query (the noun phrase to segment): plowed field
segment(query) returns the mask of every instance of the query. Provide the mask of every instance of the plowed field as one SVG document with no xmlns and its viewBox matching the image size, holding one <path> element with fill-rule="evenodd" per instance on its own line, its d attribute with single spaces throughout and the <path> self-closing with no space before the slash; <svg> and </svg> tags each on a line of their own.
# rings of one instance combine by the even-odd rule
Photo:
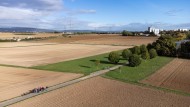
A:
<svg viewBox="0 0 190 107">
<path fill-rule="evenodd" d="M 151 43 L 154 41 L 156 41 L 157 37 L 143 37 L 127 36 L 123 36 L 115 34 L 108 34 L 100 35 L 92 34 L 88 34 L 86 35 L 74 35 L 70 38 L 63 37 L 55 38 L 46 40 L 38 41 L 40 42 L 57 43 L 70 43 L 87 44 L 92 44 L 109 45 L 139 45 Z"/>
<path fill-rule="evenodd" d="M 96 77 L 91 79 L 83 81 L 73 85 L 53 91 L 36 97 L 31 98 L 21 102 L 15 104 L 9 107 L 64 107 L 140 107 L 186 107 L 190 106 L 190 97 L 188 97 L 177 95 L 170 93 L 166 93 L 162 91 L 142 87 L 125 83 L 113 80 L 111 80 L 99 77 Z"/>
<path fill-rule="evenodd" d="M 190 60 L 184 59 L 178 59 L 176 58 L 171 62 L 152 75 L 146 79 L 141 81 L 142 82 L 148 84 L 152 84 L 150 85 L 165 87 L 167 88 L 179 90 L 190 93 Z"/>
</svg>

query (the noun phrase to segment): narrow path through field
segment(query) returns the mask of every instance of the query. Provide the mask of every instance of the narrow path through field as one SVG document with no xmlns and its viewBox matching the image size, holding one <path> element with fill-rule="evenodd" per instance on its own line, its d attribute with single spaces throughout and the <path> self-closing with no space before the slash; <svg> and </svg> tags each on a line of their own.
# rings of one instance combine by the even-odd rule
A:
<svg viewBox="0 0 190 107">
<path fill-rule="evenodd" d="M 111 68 L 104 70 L 102 70 L 92 73 L 89 75 L 73 80 L 59 84 L 49 87 L 46 91 L 38 93 L 34 93 L 23 96 L 21 96 L 11 99 L 1 102 L 0 103 L 0 107 L 8 106 L 9 105 L 25 100 L 31 98 L 35 96 L 37 96 L 44 93 L 55 90 L 61 88 L 65 87 L 69 85 L 71 85 L 75 83 L 77 83 L 84 80 L 94 77 L 98 76 L 110 71 L 117 69 L 123 65 L 118 65 L 116 66 L 115 66 Z"/>
</svg>

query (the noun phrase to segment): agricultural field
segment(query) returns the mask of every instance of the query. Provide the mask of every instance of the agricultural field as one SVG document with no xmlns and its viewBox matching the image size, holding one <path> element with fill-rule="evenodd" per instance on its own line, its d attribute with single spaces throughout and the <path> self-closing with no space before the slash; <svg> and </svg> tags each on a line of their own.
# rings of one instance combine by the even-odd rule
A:
<svg viewBox="0 0 190 107">
<path fill-rule="evenodd" d="M 99 34 L 101 35 L 95 34 L 86 34 L 82 35 L 71 35 L 70 39 L 69 37 L 64 37 L 54 38 L 46 40 L 43 40 L 39 42 L 56 43 L 65 43 L 82 44 L 92 44 L 109 45 L 140 45 L 145 44 L 152 43 L 152 42 L 157 40 L 157 37 L 145 37 L 129 36 L 122 36 L 118 34 Z"/>
<path fill-rule="evenodd" d="M 143 83 L 149 84 L 154 86 L 163 87 L 171 89 L 183 91 L 189 93 L 190 93 L 190 75 L 190 60 L 186 59 L 180 59 L 176 58 L 171 62 L 169 63 L 165 66 L 149 77 L 141 81 Z"/>
<path fill-rule="evenodd" d="M 38 70 L 29 69 L 21 68 L 6 67 L 0 66 L 0 102 L 11 98 L 19 96 L 24 93 L 29 91 L 30 90 L 35 88 L 42 87 L 50 86 L 54 85 L 71 80 L 79 77 L 83 75 L 82 74 L 78 74 L 66 73 L 53 72 Z"/>
<path fill-rule="evenodd" d="M 25 107 L 29 106 L 36 107 L 64 107 L 62 106 L 69 107 L 95 107 L 99 106 L 104 107 L 124 107 L 128 106 L 139 107 L 139 105 L 143 107 L 161 106 L 184 107 L 188 107 L 190 104 L 190 97 L 182 96 L 170 93 L 166 93 L 162 91 L 152 89 L 139 86 L 133 85 L 127 83 L 121 82 L 114 80 L 107 79 L 100 77 L 96 77 L 88 80 L 77 83 L 73 85 L 43 94 L 26 100 L 9 106 L 10 107 Z"/>
<path fill-rule="evenodd" d="M 6 44 L 3 44 L 2 48 L 0 45 L 1 50 L 0 57 L 0 64 L 11 65 L 29 67 L 34 66 L 47 64 L 54 63 L 71 60 L 87 57 L 110 52 L 111 51 L 121 50 L 126 48 L 130 48 L 127 46 L 119 46 L 99 45 L 94 45 L 74 44 L 50 44 L 44 43 L 46 44 L 38 43 L 32 43 L 22 42 L 19 44 L 15 44 L 15 46 L 12 42 L 10 46 L 9 42 L 6 46 Z"/>
<path fill-rule="evenodd" d="M 14 37 L 15 38 L 21 38 L 21 39 L 29 37 L 47 37 L 54 36 L 56 37 L 62 34 L 56 33 L 1 33 L 0 31 L 0 39 L 10 39 Z"/>
</svg>

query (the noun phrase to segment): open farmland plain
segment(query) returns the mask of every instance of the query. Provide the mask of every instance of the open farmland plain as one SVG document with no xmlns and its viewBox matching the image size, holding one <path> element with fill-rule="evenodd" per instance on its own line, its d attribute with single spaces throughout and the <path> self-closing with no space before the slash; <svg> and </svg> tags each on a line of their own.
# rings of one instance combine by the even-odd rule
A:
<svg viewBox="0 0 190 107">
<path fill-rule="evenodd" d="M 73 44 L 51 44 L 33 43 L 22 42 L 19 44 L 15 44 L 14 46 L 11 42 L 11 46 L 8 42 L 7 46 L 6 44 L 3 44 L 2 48 L 0 45 L 1 50 L 0 57 L 0 64 L 12 65 L 19 66 L 23 66 L 28 67 L 32 66 L 41 65 L 65 61 L 92 56 L 105 53 L 112 51 L 121 50 L 130 47 L 124 46 L 118 46 L 98 45 L 93 45 Z"/>
<path fill-rule="evenodd" d="M 167 88 L 172 89 L 183 91 L 189 93 L 190 93 L 190 75 L 190 60 L 186 59 L 179 59 L 175 58 L 172 62 L 169 63 L 165 66 L 149 77 L 144 80 L 140 81 L 143 83 L 149 84 L 155 86 L 163 87 Z"/>
<path fill-rule="evenodd" d="M 25 33 L 0 33 L 0 39 L 10 39 L 14 37 L 15 38 L 21 38 L 21 39 L 29 37 L 49 37 L 52 36 L 50 37 L 54 36 L 55 37 L 61 35 L 60 33 L 27 33 L 29 34 Z"/>
<path fill-rule="evenodd" d="M 83 75 L 79 74 L 65 73 L 54 72 L 51 72 L 39 70 L 28 69 L 20 68 L 6 67 L 0 66 L 0 101 L 6 100 L 11 98 L 19 96 L 24 93 L 29 91 L 29 90 L 43 86 L 43 87 L 48 86 L 56 85 L 57 84 L 74 79 L 79 77 Z"/>
<path fill-rule="evenodd" d="M 27 106 L 36 107 L 99 107 L 97 106 L 106 107 L 124 107 L 128 106 L 137 107 L 141 106 L 144 107 L 153 107 L 157 106 L 161 107 L 162 106 L 166 107 L 170 106 L 175 107 L 188 107 L 190 104 L 189 99 L 190 101 L 190 97 L 187 97 L 165 92 L 152 89 L 138 86 L 113 80 L 111 80 L 99 77 L 95 77 L 88 80 L 77 83 L 73 85 L 43 94 L 39 96 L 34 97 L 21 102 L 15 103 L 17 104 L 10 105 L 10 107 L 29 107 Z"/>
<path fill-rule="evenodd" d="M 71 38 L 66 37 L 62 37 L 56 38 L 45 40 L 39 41 L 42 42 L 46 42 L 50 43 L 48 42 L 55 43 L 66 43 L 83 44 L 91 44 L 108 45 L 138 45 L 147 44 L 157 40 L 157 37 L 146 37 L 130 36 L 122 36 L 118 34 L 99 34 L 101 35 L 95 34 L 87 34 L 83 35 L 71 35 Z"/>
</svg>

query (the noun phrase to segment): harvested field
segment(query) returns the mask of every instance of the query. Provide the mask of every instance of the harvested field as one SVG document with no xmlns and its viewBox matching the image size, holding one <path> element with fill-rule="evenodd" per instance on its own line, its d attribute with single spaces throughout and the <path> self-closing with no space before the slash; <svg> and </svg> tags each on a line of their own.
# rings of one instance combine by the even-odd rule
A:
<svg viewBox="0 0 190 107">
<path fill-rule="evenodd" d="M 88 56 L 92 56 L 105 53 L 112 51 L 124 49 L 130 47 L 124 46 L 118 46 L 98 45 L 92 45 L 72 44 L 39 44 L 37 43 L 36 45 L 34 44 L 22 43 L 24 44 L 18 44 L 23 46 L 19 47 L 17 43 L 16 47 L 11 45 L 11 46 L 1 48 L 0 57 L 0 64 L 14 65 L 19 66 L 23 66 L 28 67 L 32 66 L 41 65 L 59 62 L 64 61 L 72 60 L 74 59 L 83 58 Z"/>
<path fill-rule="evenodd" d="M 20 33 L 21 34 L 15 33 L 0 33 L 0 39 L 10 39 L 14 37 L 17 38 L 21 38 L 21 39 L 29 37 L 44 37 L 57 36 L 62 35 L 58 33 L 53 34 L 55 33 L 34 33 L 34 35 L 29 35 L 25 34 L 27 35 Z"/>
<path fill-rule="evenodd" d="M 63 38 L 65 37 L 56 38 L 45 40 L 40 41 L 40 42 L 61 43 L 69 43 L 86 44 L 92 44 L 109 45 L 140 45 L 145 44 L 152 43 L 152 42 L 157 40 L 157 37 L 142 37 L 126 36 L 126 37 L 119 35 L 114 34 L 112 35 L 113 34 L 99 35 L 93 34 L 89 34 L 87 35 L 75 35 L 70 38 Z"/>
<path fill-rule="evenodd" d="M 152 75 L 146 79 L 141 81 L 142 82 L 148 84 L 150 84 L 156 86 L 164 87 L 166 88 L 178 90 L 190 93 L 190 64 L 190 60 L 184 59 L 179 59 L 177 58 L 162 68 Z"/>
<path fill-rule="evenodd" d="M 83 76 L 80 74 L 65 73 L 51 72 L 39 70 L 26 69 L 22 68 L 4 67 L 0 66 L 0 101 L 6 100 L 11 98 L 19 96 L 24 93 L 27 92 L 32 89 L 37 88 L 41 86 L 50 86 L 70 80 Z"/>
<path fill-rule="evenodd" d="M 38 96 L 23 101 L 10 106 L 11 107 L 29 107 L 27 106 L 36 107 L 140 107 L 138 106 L 147 107 L 153 107 L 157 106 L 162 107 L 166 107 L 170 106 L 175 107 L 186 107 L 190 106 L 190 97 L 187 97 L 165 92 L 142 87 L 125 83 L 113 80 L 111 80 L 99 77 L 95 77 L 85 81 L 63 88 Z"/>
<path fill-rule="evenodd" d="M 40 43 L 26 42 L 4 42 L 0 43 L 0 48 L 9 48 L 22 47 L 26 47 L 37 46 L 50 45 L 56 45 L 56 43 Z"/>
</svg>

